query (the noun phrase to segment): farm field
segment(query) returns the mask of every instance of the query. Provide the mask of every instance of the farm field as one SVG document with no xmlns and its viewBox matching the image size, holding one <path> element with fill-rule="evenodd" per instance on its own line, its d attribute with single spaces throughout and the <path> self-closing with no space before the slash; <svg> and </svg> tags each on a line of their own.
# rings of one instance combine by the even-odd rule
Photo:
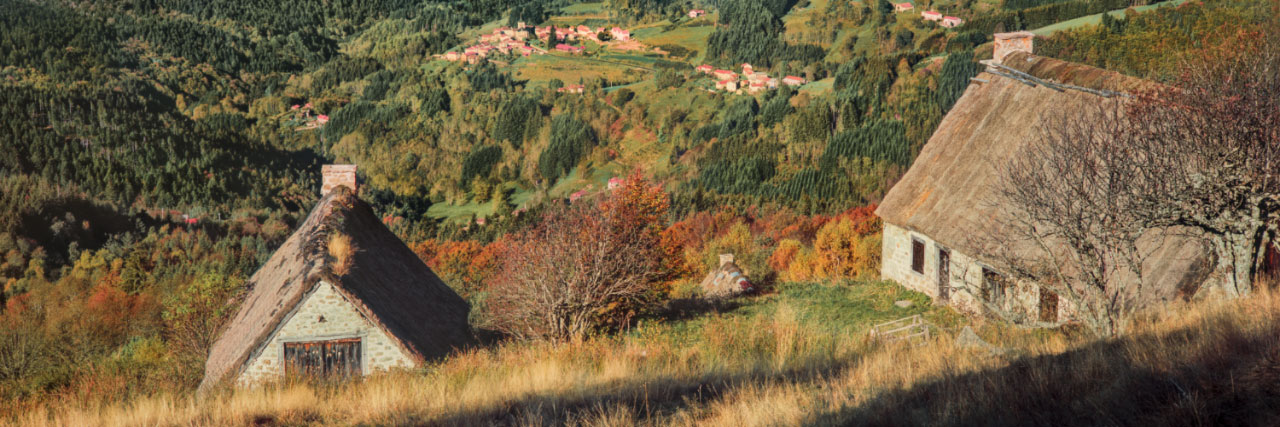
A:
<svg viewBox="0 0 1280 427">
<path fill-rule="evenodd" d="M 1088 25 L 1096 25 L 1100 23 L 1102 15 L 1101 13 L 1081 17 L 1056 23 L 1051 25 L 1031 30 L 1034 34 L 1041 36 L 1048 36 L 1057 32 L 1081 27 Z M 1106 13 L 1115 18 L 1120 19 L 1124 19 L 1128 10 L 1132 10 L 1138 13 L 1148 12 L 1157 8 L 1168 7 L 1175 7 L 1186 2 L 1188 0 L 1172 0 L 1163 2 L 1123 9 L 1114 10 Z"/>
</svg>

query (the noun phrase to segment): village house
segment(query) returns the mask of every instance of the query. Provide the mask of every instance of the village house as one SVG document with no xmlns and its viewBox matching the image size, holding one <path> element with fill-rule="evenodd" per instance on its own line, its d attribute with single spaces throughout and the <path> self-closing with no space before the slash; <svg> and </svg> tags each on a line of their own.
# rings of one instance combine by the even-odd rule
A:
<svg viewBox="0 0 1280 427">
<path fill-rule="evenodd" d="M 766 89 L 766 83 L 762 82 L 753 81 L 749 83 L 747 90 L 750 93 L 757 93 Z"/>
<path fill-rule="evenodd" d="M 894 3 L 894 9 L 895 13 L 899 13 L 908 12 L 913 10 L 913 4 L 909 2 L 904 2 L 902 3 Z"/>
<path fill-rule="evenodd" d="M 963 24 L 963 20 L 957 17 L 951 16 L 946 16 L 941 19 L 940 25 L 947 28 L 954 28 L 959 26 Z"/>
<path fill-rule="evenodd" d="M 782 78 L 782 83 L 791 86 L 797 86 L 805 84 L 807 82 L 804 78 L 796 76 L 789 75 Z"/>
<path fill-rule="evenodd" d="M 202 392 L 220 384 L 251 386 L 293 376 L 358 377 L 393 369 L 414 368 L 474 343 L 468 322 L 469 304 L 438 278 L 411 249 L 386 227 L 365 201 L 359 199 L 355 165 L 324 165 L 320 199 L 302 224 L 247 282 L 248 293 L 236 313 L 211 346 L 200 388 Z"/>
<path fill-rule="evenodd" d="M 573 41 L 577 39 L 578 35 L 577 31 L 573 28 L 557 28 L 555 29 L 558 39 L 568 41 Z"/>
<path fill-rule="evenodd" d="M 753 68 L 751 64 L 747 63 L 743 63 L 741 66 L 743 75 L 748 76 L 752 74 L 753 72 Z"/>
<path fill-rule="evenodd" d="M 736 92 L 739 86 L 737 81 L 732 79 L 722 80 L 716 83 L 716 88 L 722 90 L 730 92 Z"/>
<path fill-rule="evenodd" d="M 942 13 L 935 11 L 926 11 L 921 14 L 924 20 L 929 21 L 940 21 L 943 17 Z"/>
<path fill-rule="evenodd" d="M 588 187 L 573 193 L 568 197 L 571 204 L 586 196 L 589 192 L 590 187 Z"/>
<path fill-rule="evenodd" d="M 610 30 L 610 34 L 615 40 L 622 41 L 626 41 L 630 40 L 630 31 L 626 30 L 619 27 L 614 27 Z"/>
<path fill-rule="evenodd" d="M 580 84 L 571 84 L 558 88 L 556 92 L 563 93 L 572 93 L 579 94 L 583 93 L 585 89 L 584 85 Z"/>
<path fill-rule="evenodd" d="M 574 46 L 562 43 L 556 45 L 555 49 L 558 51 L 564 52 L 572 54 L 580 54 L 584 52 L 585 48 L 581 46 Z"/>
<path fill-rule="evenodd" d="M 705 65 L 700 65 L 696 67 L 695 66 L 695 70 L 702 73 L 707 74 L 711 73 L 714 69 L 715 68 L 710 65 L 704 64 Z"/>
<path fill-rule="evenodd" d="M 716 79 L 721 80 L 725 80 L 736 79 L 737 75 L 735 72 L 727 70 L 722 70 L 718 69 L 711 73 Z"/>
<path fill-rule="evenodd" d="M 705 10 L 699 9 L 693 9 L 688 12 L 689 19 L 690 18 L 696 18 L 705 14 Z"/>
<path fill-rule="evenodd" d="M 1042 246 L 1009 237 L 1009 212 L 995 203 L 1003 166 L 1038 136 L 1038 129 L 1049 111 L 1091 114 L 1085 106 L 1149 87 L 1149 82 L 1101 69 L 1034 55 L 1032 33 L 997 34 L 994 59 L 983 62 L 990 67 L 974 79 L 934 132 L 906 174 L 889 190 L 876 212 L 884 224 L 882 239 L 882 277 L 970 313 L 1000 312 L 1017 314 L 1022 319 L 1053 324 L 1071 319 L 1076 306 L 1040 284 L 1011 278 L 1007 261 L 1013 257 L 1044 259 Z M 1213 263 L 1202 242 L 1187 237 L 1139 241 L 1140 250 L 1153 255 L 1141 266 L 1148 286 L 1137 296 L 1146 305 L 1194 294 L 1209 279 Z M 1030 76 L 1042 83 L 1032 84 L 1020 75 Z M 1127 276 L 1118 276 L 1113 280 L 1133 280 Z"/>
</svg>

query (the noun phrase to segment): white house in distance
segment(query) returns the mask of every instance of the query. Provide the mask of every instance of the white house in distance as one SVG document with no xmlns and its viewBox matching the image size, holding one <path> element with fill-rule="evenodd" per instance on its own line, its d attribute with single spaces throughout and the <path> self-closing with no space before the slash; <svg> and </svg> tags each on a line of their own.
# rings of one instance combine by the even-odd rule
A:
<svg viewBox="0 0 1280 427">
<path fill-rule="evenodd" d="M 914 7 L 912 3 L 908 2 L 903 2 L 901 3 L 894 3 L 894 9 L 895 13 L 900 13 L 912 11 Z"/>
<path fill-rule="evenodd" d="M 963 24 L 963 20 L 957 17 L 951 16 L 946 16 L 941 19 L 940 25 L 947 28 L 954 28 L 959 26 Z"/>
<path fill-rule="evenodd" d="M 882 277 L 968 312 L 978 313 L 995 309 L 1020 315 L 1022 319 L 1054 323 L 1071 319 L 1075 306 L 1037 283 L 1009 280 L 1008 266 L 992 253 L 1012 253 L 1041 260 L 1043 252 L 1029 244 L 1008 239 L 1003 219 L 1009 214 L 994 204 L 1002 166 L 1038 137 L 1037 128 L 1045 119 L 1044 111 L 1088 113 L 1086 106 L 1100 102 L 1107 93 L 1131 93 L 1151 83 L 1110 71 L 1033 55 L 1034 34 L 1022 32 L 996 35 L 995 52 L 987 70 L 976 77 L 937 128 L 905 175 L 887 194 L 875 213 L 883 219 Z M 1154 255 L 1141 267 L 1150 284 L 1138 295 L 1142 304 L 1190 296 L 1213 281 L 1214 264 L 1202 241 L 1181 237 L 1139 244 Z M 1064 86 L 1029 85 L 1019 73 Z"/>
<path fill-rule="evenodd" d="M 783 84 L 790 86 L 796 86 L 803 85 L 806 81 L 804 78 L 796 76 L 788 75 L 782 79 Z"/>
<path fill-rule="evenodd" d="M 609 30 L 611 35 L 615 40 L 622 41 L 626 41 L 630 40 L 631 36 L 629 31 L 618 27 L 614 27 Z"/>
<path fill-rule="evenodd" d="M 248 295 L 212 346 L 200 390 L 223 384 L 250 386 L 291 376 L 357 377 L 391 369 L 416 367 L 474 342 L 468 323 L 469 304 L 440 280 L 379 218 L 358 196 L 355 165 L 324 165 L 320 199 L 308 217 L 248 282 Z"/>
<path fill-rule="evenodd" d="M 940 21 L 943 17 L 942 13 L 935 11 L 925 11 L 921 13 L 924 20 L 929 21 Z"/>
</svg>

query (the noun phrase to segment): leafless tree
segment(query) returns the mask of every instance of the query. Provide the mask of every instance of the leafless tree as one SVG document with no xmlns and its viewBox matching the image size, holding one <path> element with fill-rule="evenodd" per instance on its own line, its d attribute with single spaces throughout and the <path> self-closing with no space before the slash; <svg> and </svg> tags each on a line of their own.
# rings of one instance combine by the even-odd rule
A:
<svg viewBox="0 0 1280 427">
<path fill-rule="evenodd" d="M 1187 64 L 1186 73 L 1172 85 L 1158 87 L 1132 98 L 1103 99 L 1084 110 L 1062 111 L 1046 118 L 1038 129 L 1039 137 L 1003 167 L 1003 179 L 997 184 L 998 228 L 1006 233 L 985 245 L 985 255 L 1000 260 L 1017 279 L 1035 281 L 1073 304 L 1086 325 L 1102 335 L 1122 334 L 1127 319 L 1150 286 L 1146 261 L 1174 235 L 1203 236 L 1226 269 L 1224 288 L 1232 295 L 1246 295 L 1252 287 L 1251 281 L 1280 216 L 1280 76 L 1280 42 L 1245 37 L 1231 52 L 1208 54 L 1202 62 Z"/>
<path fill-rule="evenodd" d="M 660 257 L 652 228 L 629 217 L 627 210 L 608 203 L 597 206 L 584 199 L 570 206 L 553 210 L 539 224 L 515 237 L 505 253 L 500 272 L 493 284 L 489 303 L 493 325 L 499 330 L 520 338 L 581 339 L 597 327 L 595 318 L 611 305 L 626 304 L 649 297 L 659 270 Z"/>
<path fill-rule="evenodd" d="M 1144 187 L 1142 165 L 1134 160 L 1121 101 L 1099 98 L 1099 102 L 1071 113 L 1048 116 L 1037 130 L 1040 138 L 1022 149 L 1004 168 L 994 204 L 1002 213 L 994 218 L 998 232 L 982 247 L 985 256 L 998 260 L 1015 279 L 1032 281 L 1070 303 L 1083 323 L 1101 335 L 1116 335 L 1124 329 L 1124 322 L 1137 306 L 1137 298 L 1148 285 L 1142 267 L 1160 241 L 1139 245 L 1139 240 L 1158 240 L 1168 232 L 1143 214 L 1135 189 Z M 1006 317 L 1018 317 L 1019 313 L 1001 313 L 1000 307 L 987 307 Z"/>
</svg>

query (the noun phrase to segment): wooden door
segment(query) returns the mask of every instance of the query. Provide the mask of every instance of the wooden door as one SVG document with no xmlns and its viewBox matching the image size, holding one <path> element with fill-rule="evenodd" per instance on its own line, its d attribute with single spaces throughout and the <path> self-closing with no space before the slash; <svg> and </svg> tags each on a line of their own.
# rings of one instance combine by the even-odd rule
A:
<svg viewBox="0 0 1280 427">
<path fill-rule="evenodd" d="M 939 248 L 938 257 L 938 279 L 938 290 L 939 300 L 944 301 L 949 301 L 949 290 L 950 286 L 949 259 L 950 255 L 948 250 L 944 248 Z"/>
<path fill-rule="evenodd" d="M 361 357 L 361 340 L 357 338 L 317 341 L 284 343 L 285 375 L 292 377 L 339 378 L 357 377 L 362 374 Z"/>
</svg>

